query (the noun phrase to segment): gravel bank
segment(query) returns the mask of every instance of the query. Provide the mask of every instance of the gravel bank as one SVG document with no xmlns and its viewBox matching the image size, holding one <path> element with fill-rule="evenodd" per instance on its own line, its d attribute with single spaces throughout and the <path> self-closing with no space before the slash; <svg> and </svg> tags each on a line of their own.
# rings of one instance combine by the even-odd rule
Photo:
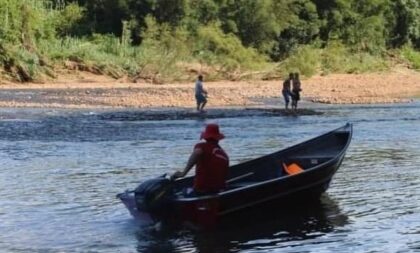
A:
<svg viewBox="0 0 420 253">
<path fill-rule="evenodd" d="M 84 75 L 77 78 L 68 79 L 64 77 L 53 83 L 35 84 L 26 84 L 6 83 L 0 84 L 0 107 L 68 108 L 135 108 L 168 107 L 195 108 L 194 93 L 194 82 L 157 85 L 145 83 L 128 83 L 112 80 L 102 76 Z M 363 104 L 409 102 L 412 98 L 420 95 L 420 72 L 405 70 L 395 71 L 387 73 L 363 74 L 359 75 L 349 74 L 334 74 L 326 76 L 318 76 L 302 80 L 302 99 L 314 102 L 336 104 Z M 279 107 L 283 103 L 280 93 L 283 80 L 271 80 L 269 81 L 232 81 L 205 82 L 204 84 L 209 93 L 208 108 L 237 106 L 242 107 L 259 105 L 262 98 L 278 99 Z"/>
</svg>

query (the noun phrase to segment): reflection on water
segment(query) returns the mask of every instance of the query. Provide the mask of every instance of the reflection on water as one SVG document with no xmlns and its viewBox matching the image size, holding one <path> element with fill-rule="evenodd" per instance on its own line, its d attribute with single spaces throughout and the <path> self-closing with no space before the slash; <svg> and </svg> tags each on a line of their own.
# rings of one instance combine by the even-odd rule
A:
<svg viewBox="0 0 420 253">
<path fill-rule="evenodd" d="M 172 230 L 168 228 L 162 228 L 158 231 L 152 228 L 143 229 L 137 232 L 137 236 L 138 244 L 137 248 L 138 252 L 190 252 L 196 249 L 200 252 L 232 252 L 256 249 L 277 249 L 289 246 L 288 242 L 294 241 L 298 244 L 307 240 L 315 239 L 342 227 L 348 223 L 348 217 L 340 211 L 338 204 L 326 194 L 319 200 L 314 200 L 294 206 L 271 205 L 258 209 L 249 210 L 240 214 L 236 214 L 218 228 L 214 230 L 210 231 Z"/>
<path fill-rule="evenodd" d="M 0 252 L 214 252 L 420 252 L 420 130 L 420 103 L 404 105 L 376 106 L 319 106 L 314 109 L 323 114 L 294 117 L 259 116 L 229 117 L 226 113 L 222 118 L 193 120 L 164 120 L 147 121 L 124 117 L 109 119 L 101 116 L 103 112 L 15 109 L 0 109 Z M 114 196 L 121 191 L 134 188 L 140 181 L 184 167 L 193 146 L 197 141 L 204 124 L 211 121 L 219 123 L 227 138 L 221 143 L 229 155 L 233 164 L 273 152 L 338 127 L 349 121 L 354 122 L 354 136 L 343 163 L 334 178 L 326 195 L 317 203 L 307 203 L 294 208 L 283 206 L 264 212 L 243 213 L 213 232 L 194 232 L 189 230 L 157 229 L 137 223 Z"/>
</svg>

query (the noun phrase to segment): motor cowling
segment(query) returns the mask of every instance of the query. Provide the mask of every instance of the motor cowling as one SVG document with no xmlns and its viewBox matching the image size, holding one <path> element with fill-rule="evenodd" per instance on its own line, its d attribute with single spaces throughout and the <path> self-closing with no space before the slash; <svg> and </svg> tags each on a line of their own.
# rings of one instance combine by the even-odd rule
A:
<svg viewBox="0 0 420 253">
<path fill-rule="evenodd" d="M 171 197 L 173 197 L 173 191 L 172 182 L 168 179 L 163 176 L 148 180 L 140 184 L 135 190 L 135 200 L 137 208 L 140 212 L 146 212 L 156 216 L 162 216 L 168 209 L 170 202 Z"/>
</svg>

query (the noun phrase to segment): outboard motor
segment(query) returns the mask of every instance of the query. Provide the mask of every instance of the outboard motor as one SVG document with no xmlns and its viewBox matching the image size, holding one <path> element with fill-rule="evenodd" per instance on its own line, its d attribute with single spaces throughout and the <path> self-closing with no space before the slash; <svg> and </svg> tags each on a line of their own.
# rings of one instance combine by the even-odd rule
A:
<svg viewBox="0 0 420 253">
<path fill-rule="evenodd" d="M 137 208 L 140 212 L 145 212 L 150 214 L 154 217 L 159 216 L 157 217 L 165 216 L 165 212 L 169 211 L 168 207 L 170 203 L 170 198 L 173 197 L 173 191 L 172 182 L 167 178 L 163 174 L 163 176 L 156 178 L 148 180 L 140 184 L 135 190 L 135 201 Z"/>
</svg>

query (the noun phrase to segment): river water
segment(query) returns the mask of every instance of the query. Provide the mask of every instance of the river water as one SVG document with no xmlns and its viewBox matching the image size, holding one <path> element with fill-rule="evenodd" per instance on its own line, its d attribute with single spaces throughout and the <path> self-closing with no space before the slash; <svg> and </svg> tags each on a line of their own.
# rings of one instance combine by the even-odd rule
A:
<svg viewBox="0 0 420 253">
<path fill-rule="evenodd" d="M 210 119 L 146 120 L 133 117 L 125 118 L 126 112 L 112 112 L 116 117 L 109 117 L 109 112 L 39 109 L 0 109 L 0 252 L 420 252 L 420 101 L 408 104 L 363 106 L 342 106 L 308 105 L 322 114 L 296 117 L 264 116 L 228 117 Z M 114 195 L 124 190 L 134 188 L 140 181 L 183 167 L 193 146 L 197 142 L 204 123 L 218 122 L 227 138 L 221 143 L 230 156 L 233 164 L 276 151 L 341 126 L 347 122 L 354 123 L 354 136 L 344 161 L 334 178 L 328 191 L 316 205 L 262 219 L 251 217 L 242 224 L 214 232 L 195 232 L 188 230 L 160 230 L 133 219 Z"/>
</svg>

